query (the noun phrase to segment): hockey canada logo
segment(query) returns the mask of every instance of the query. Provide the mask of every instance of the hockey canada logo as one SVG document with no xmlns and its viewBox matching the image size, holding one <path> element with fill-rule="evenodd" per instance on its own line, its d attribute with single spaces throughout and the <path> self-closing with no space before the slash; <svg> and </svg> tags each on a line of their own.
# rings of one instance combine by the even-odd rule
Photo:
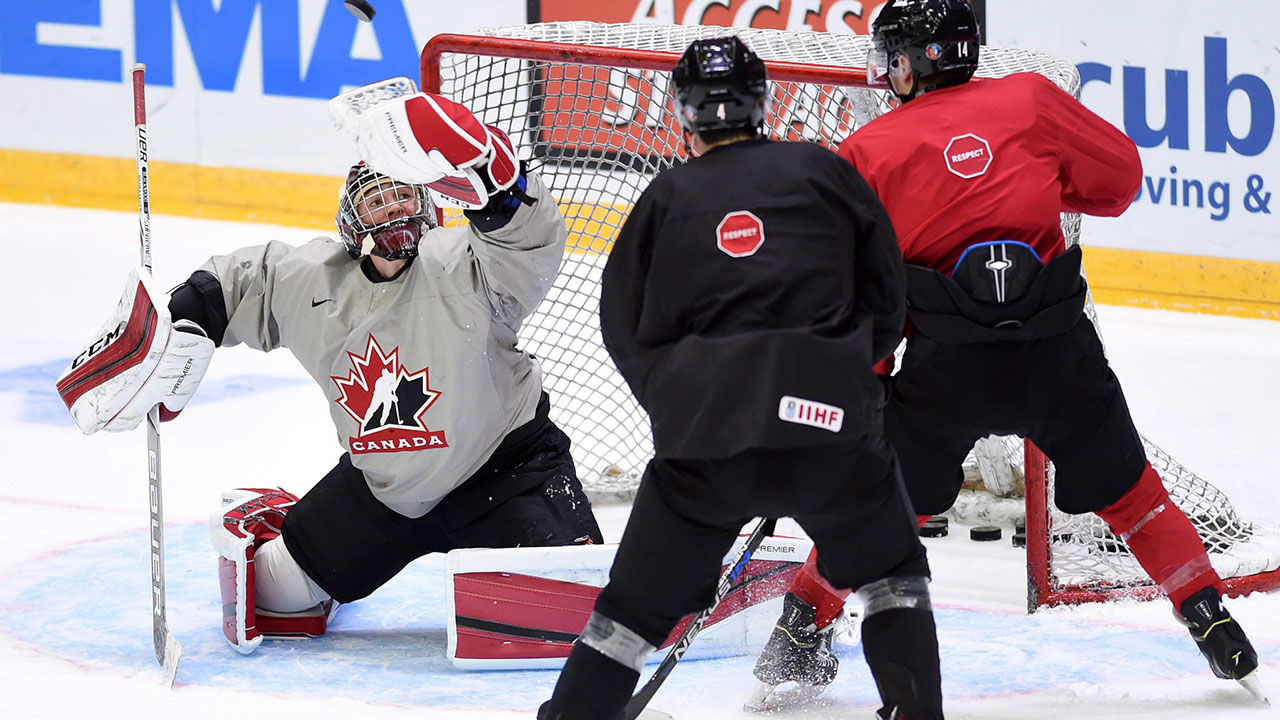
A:
<svg viewBox="0 0 1280 720">
<path fill-rule="evenodd" d="M 764 231 L 763 222 L 755 215 L 748 211 L 736 211 L 726 214 L 717 227 L 717 245 L 721 251 L 734 258 L 749 256 L 755 253 L 764 242 Z"/>
<path fill-rule="evenodd" d="M 987 170 L 993 158 L 989 143 L 984 139 L 972 134 L 965 134 L 951 139 L 944 152 L 945 159 L 948 169 L 954 174 L 962 178 L 969 179 L 983 175 Z"/>
<path fill-rule="evenodd" d="M 411 373 L 399 362 L 397 346 L 389 354 L 384 352 L 371 334 L 363 357 L 347 352 L 353 368 L 346 378 L 331 376 L 341 394 L 336 401 L 358 425 L 356 436 L 349 438 L 350 453 L 357 454 L 410 451 L 448 447 L 443 431 L 430 431 L 423 422 L 423 415 L 442 393 L 429 387 L 428 367 Z"/>
</svg>

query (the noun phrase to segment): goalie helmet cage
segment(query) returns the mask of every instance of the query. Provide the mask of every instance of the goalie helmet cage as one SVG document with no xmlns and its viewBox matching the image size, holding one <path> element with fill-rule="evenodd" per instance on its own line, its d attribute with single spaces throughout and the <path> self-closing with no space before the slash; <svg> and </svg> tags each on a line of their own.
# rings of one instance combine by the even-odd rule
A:
<svg viewBox="0 0 1280 720">
<path fill-rule="evenodd" d="M 437 35 L 424 48 L 421 59 L 422 87 L 465 104 L 485 122 L 507 131 L 528 166 L 540 174 L 562 205 L 569 231 L 568 252 L 548 296 L 520 330 L 521 343 L 540 359 L 554 419 L 572 439 L 574 456 L 586 490 L 595 500 L 630 499 L 652 450 L 649 422 L 602 346 L 598 325 L 599 277 L 612 242 L 635 200 L 657 172 L 685 160 L 688 152 L 672 112 L 668 72 L 692 40 L 737 34 L 768 64 L 770 81 L 770 106 L 764 132 L 775 139 L 812 141 L 831 147 L 891 107 L 887 93 L 867 87 L 863 66 L 871 41 L 865 36 L 745 28 L 637 23 L 552 22 L 480 30 L 471 35 Z M 1025 477 L 1029 607 L 1098 601 L 1120 596 L 1152 597 L 1158 592 L 1122 542 L 1095 515 L 1067 516 L 1053 508 L 1052 465 L 1034 447 L 1018 438 L 1002 438 L 1005 457 Z M 1144 437 L 1147 453 L 1177 503 L 1193 521 L 1233 594 L 1280 586 L 1280 530 L 1242 520 L 1224 494 L 1182 466 Z M 995 77 L 1029 71 L 1041 73 L 1078 99 L 1080 80 L 1075 65 L 1037 51 L 983 46 L 977 77 Z M 1079 242 L 1080 216 L 1063 214 L 1063 231 L 1069 245 Z M 1085 311 L 1098 327 L 1091 301 Z"/>
</svg>

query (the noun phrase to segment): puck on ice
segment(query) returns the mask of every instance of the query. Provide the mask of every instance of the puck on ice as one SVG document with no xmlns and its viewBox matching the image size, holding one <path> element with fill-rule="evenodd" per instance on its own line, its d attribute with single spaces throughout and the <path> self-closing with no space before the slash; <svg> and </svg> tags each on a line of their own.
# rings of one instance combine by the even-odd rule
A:
<svg viewBox="0 0 1280 720">
<path fill-rule="evenodd" d="M 1015 547 L 1020 547 L 1025 548 L 1027 544 L 1025 532 L 1015 532 L 1012 536 L 1012 545 Z"/>
<path fill-rule="evenodd" d="M 970 539 L 974 541 L 982 541 L 982 542 L 999 540 L 1002 536 L 1002 532 L 999 527 L 991 526 L 979 526 L 970 529 Z"/>
<path fill-rule="evenodd" d="M 365 0 L 344 0 L 344 4 L 347 10 L 358 19 L 365 22 L 371 22 L 376 13 L 372 5 Z"/>
<path fill-rule="evenodd" d="M 947 517 L 936 516 L 931 518 L 922 525 L 919 530 L 920 537 L 944 537 L 948 535 L 949 529 L 949 522 Z"/>
<path fill-rule="evenodd" d="M 1020 533 L 1025 534 L 1026 528 L 1025 524 L 1025 520 L 1019 520 L 1015 522 L 1015 526 L 1014 531 L 1016 535 Z"/>
</svg>

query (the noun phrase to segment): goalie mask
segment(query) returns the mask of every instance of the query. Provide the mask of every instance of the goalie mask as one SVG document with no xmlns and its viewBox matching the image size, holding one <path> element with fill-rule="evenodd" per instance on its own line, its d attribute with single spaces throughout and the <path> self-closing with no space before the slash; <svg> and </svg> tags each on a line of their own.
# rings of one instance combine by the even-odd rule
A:
<svg viewBox="0 0 1280 720">
<path fill-rule="evenodd" d="M 976 16 L 968 0 L 892 0 L 883 7 L 874 23 L 872 34 L 873 48 L 868 52 L 867 67 L 868 83 L 874 87 L 889 87 L 888 75 L 896 72 L 905 75 L 908 70 L 915 73 L 915 85 L 910 96 L 898 96 L 905 102 L 922 92 L 967 82 L 977 69 L 979 54 L 979 28 Z"/>
<path fill-rule="evenodd" d="M 401 182 L 376 172 L 362 162 L 351 168 L 340 193 L 339 208 L 336 218 L 337 229 L 349 254 L 356 259 L 368 253 L 392 260 L 406 259 L 417 256 L 418 244 L 423 234 L 437 225 L 435 209 L 424 186 Z"/>
</svg>

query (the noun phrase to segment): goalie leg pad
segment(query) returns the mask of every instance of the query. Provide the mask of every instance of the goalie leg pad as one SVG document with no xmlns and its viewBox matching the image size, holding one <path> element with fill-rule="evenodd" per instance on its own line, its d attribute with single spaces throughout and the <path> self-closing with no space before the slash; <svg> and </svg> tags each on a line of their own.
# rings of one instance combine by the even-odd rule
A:
<svg viewBox="0 0 1280 720">
<path fill-rule="evenodd" d="M 219 557 L 219 581 L 222 604 L 222 632 L 233 648 L 243 654 L 251 653 L 262 641 L 261 633 L 257 627 L 255 600 L 255 576 L 253 562 L 254 551 L 252 541 L 248 540 L 242 546 L 238 558 Z M 224 549 L 219 549 L 220 555 Z"/>
<path fill-rule="evenodd" d="M 261 642 L 264 632 L 260 626 L 257 605 L 255 556 L 260 546 L 278 537 L 286 514 L 298 498 L 282 489 L 249 489 L 241 488 L 223 494 L 223 510 L 210 517 L 209 524 L 212 544 L 219 554 L 219 580 L 223 609 L 222 629 L 227 641 L 238 651 L 245 654 L 252 652 Z M 329 611 L 327 607 L 321 615 L 326 619 Z"/>
</svg>

